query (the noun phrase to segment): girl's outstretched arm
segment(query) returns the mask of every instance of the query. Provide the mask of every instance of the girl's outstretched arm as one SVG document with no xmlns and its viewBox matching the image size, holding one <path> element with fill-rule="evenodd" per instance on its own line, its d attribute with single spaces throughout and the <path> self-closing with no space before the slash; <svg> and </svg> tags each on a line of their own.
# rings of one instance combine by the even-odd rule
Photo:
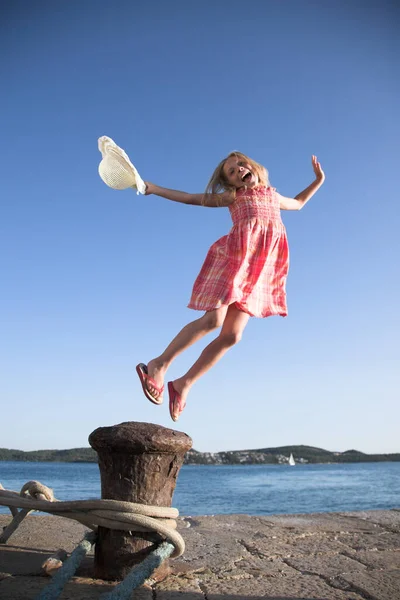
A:
<svg viewBox="0 0 400 600">
<path fill-rule="evenodd" d="M 284 210 L 299 210 L 306 204 L 322 185 L 325 179 L 325 175 L 320 164 L 317 160 L 317 158 L 314 154 L 312 157 L 312 165 L 316 178 L 310 185 L 301 192 L 294 197 L 296 198 L 287 198 L 278 194 L 280 203 L 280 208 Z"/>
<path fill-rule="evenodd" d="M 221 194 L 192 194 L 176 190 L 173 190 L 161 187 L 149 182 L 145 182 L 146 186 L 145 194 L 148 195 L 152 194 L 177 202 L 193 205 L 201 205 L 209 207 L 214 207 L 227 206 L 234 200 L 234 196 L 228 192 L 225 192 Z"/>
</svg>

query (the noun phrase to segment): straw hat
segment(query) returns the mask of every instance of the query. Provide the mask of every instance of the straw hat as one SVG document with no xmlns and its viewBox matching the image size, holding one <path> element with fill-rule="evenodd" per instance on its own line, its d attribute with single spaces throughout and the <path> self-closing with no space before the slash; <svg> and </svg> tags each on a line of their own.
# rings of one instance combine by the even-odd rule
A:
<svg viewBox="0 0 400 600">
<path fill-rule="evenodd" d="M 99 174 L 102 180 L 110 187 L 117 190 L 123 190 L 129 188 L 133 188 L 137 190 L 137 194 L 144 194 L 146 189 L 146 185 L 140 176 L 137 170 L 131 162 L 124 150 L 117 146 L 113 140 L 107 136 L 103 136 L 98 139 L 98 147 L 103 157 L 98 168 Z"/>
</svg>

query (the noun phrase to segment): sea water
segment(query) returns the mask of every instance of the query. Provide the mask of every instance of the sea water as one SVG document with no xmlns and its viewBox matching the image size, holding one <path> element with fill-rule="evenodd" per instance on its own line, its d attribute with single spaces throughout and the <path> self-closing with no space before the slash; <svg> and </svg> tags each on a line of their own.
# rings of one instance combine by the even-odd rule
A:
<svg viewBox="0 0 400 600">
<path fill-rule="evenodd" d="M 372 463 L 297 465 L 292 467 L 287 465 L 186 465 L 181 468 L 172 504 L 182 515 L 241 514 L 260 515 L 347 511 L 400 508 L 400 462 L 378 462 Z M 36 480 L 53 489 L 55 497 L 59 500 L 80 500 L 102 497 L 98 465 L 94 463 L 69 463 L 0 461 L 0 482 L 5 489 L 19 491 L 27 481 Z M 0 507 L 0 512 L 9 513 L 8 509 Z"/>
</svg>

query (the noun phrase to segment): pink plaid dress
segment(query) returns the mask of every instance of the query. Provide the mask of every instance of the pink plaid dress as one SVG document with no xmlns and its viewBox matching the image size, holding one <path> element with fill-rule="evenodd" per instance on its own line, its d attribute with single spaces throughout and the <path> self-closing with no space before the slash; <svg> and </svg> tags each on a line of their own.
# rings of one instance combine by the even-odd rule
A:
<svg viewBox="0 0 400 600">
<path fill-rule="evenodd" d="M 252 189 L 239 188 L 234 202 L 229 207 L 233 223 L 231 231 L 212 245 L 194 285 L 188 308 L 207 311 L 234 303 L 241 310 L 254 317 L 266 317 L 274 315 L 286 316 L 287 312 L 285 287 L 289 264 L 289 255 L 286 231 L 281 219 L 278 195 L 273 188 L 260 186 Z"/>
</svg>

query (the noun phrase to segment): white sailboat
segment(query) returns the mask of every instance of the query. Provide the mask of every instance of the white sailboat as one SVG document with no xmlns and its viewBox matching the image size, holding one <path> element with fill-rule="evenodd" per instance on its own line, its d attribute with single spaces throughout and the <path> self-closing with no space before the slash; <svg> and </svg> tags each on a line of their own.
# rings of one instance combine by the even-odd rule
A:
<svg viewBox="0 0 400 600">
<path fill-rule="evenodd" d="M 295 466 L 295 464 L 296 464 L 292 453 L 291 452 L 289 459 L 288 463 L 289 463 L 290 466 Z"/>
</svg>

